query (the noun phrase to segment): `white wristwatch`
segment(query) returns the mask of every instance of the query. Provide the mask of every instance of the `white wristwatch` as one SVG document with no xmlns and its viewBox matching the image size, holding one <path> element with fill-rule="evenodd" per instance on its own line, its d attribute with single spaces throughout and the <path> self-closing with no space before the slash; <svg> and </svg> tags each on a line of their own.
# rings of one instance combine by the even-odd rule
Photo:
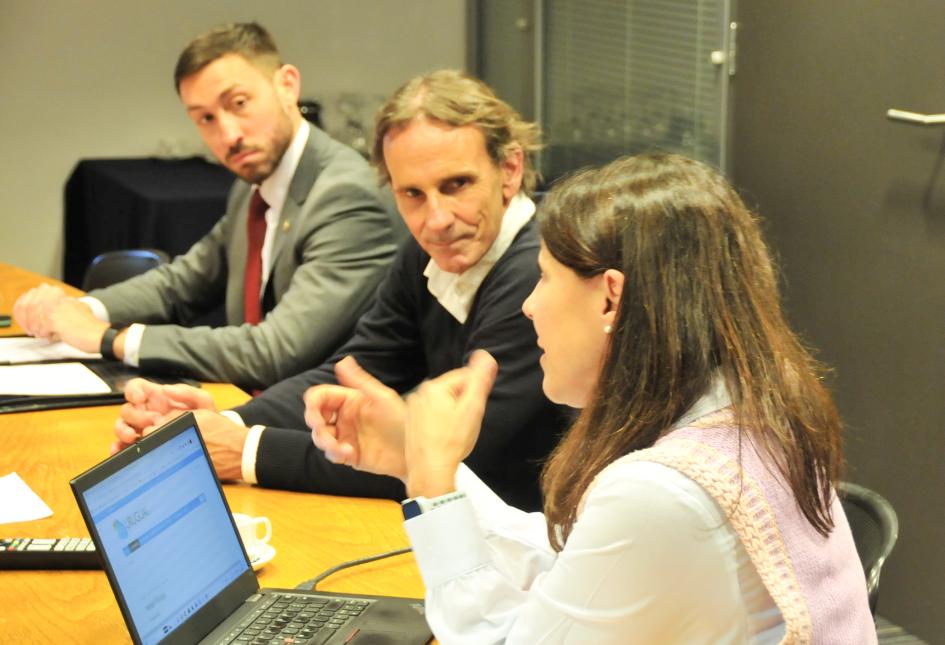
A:
<svg viewBox="0 0 945 645">
<path fill-rule="evenodd" d="M 433 509 L 451 502 L 465 498 L 466 494 L 461 491 L 456 491 L 432 498 L 428 498 L 420 496 L 402 501 L 402 509 L 405 521 L 411 519 L 421 514 L 428 512 Z"/>
</svg>

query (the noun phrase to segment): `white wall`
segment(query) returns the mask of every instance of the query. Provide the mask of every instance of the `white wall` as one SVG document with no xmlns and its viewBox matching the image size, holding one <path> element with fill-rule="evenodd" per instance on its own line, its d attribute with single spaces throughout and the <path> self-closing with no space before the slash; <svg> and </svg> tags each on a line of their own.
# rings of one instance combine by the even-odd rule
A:
<svg viewBox="0 0 945 645">
<path fill-rule="evenodd" d="M 274 0 L 268 3 L 245 1 L 166 0 L 158 3 L 121 0 L 0 0 L 0 164 L 0 261 L 61 278 L 63 186 L 76 163 L 83 158 L 204 153 L 201 141 L 178 103 L 171 76 L 179 52 L 193 36 L 218 23 L 257 19 L 273 33 L 284 59 L 301 68 L 304 97 L 322 100 L 327 129 L 338 123 L 336 106 L 340 94 L 354 91 L 369 97 L 372 106 L 413 74 L 442 67 L 462 67 L 465 59 L 465 0 Z"/>
</svg>

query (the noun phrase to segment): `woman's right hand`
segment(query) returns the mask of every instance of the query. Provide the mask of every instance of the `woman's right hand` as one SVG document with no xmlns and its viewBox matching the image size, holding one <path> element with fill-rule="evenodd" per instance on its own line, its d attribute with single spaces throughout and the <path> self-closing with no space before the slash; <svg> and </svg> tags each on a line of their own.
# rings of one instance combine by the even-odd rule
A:
<svg viewBox="0 0 945 645">
<path fill-rule="evenodd" d="M 436 497 L 455 490 L 455 473 L 460 463 L 472 452 L 479 435 L 487 401 L 498 370 L 496 360 L 486 351 L 478 350 L 472 354 L 466 367 L 454 370 L 422 384 L 407 400 L 407 416 L 405 450 L 408 496 L 414 496 Z"/>
</svg>

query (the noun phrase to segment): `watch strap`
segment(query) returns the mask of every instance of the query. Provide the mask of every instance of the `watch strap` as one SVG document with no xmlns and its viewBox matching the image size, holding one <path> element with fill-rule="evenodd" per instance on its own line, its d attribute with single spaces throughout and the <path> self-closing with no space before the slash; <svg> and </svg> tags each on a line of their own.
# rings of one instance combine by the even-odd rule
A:
<svg viewBox="0 0 945 645">
<path fill-rule="evenodd" d="M 432 498 L 428 498 L 420 496 L 402 501 L 402 508 L 405 520 L 408 520 L 439 507 L 457 500 L 464 499 L 466 496 L 465 492 L 459 491 L 454 491 L 443 495 Z"/>
<path fill-rule="evenodd" d="M 109 327 L 104 333 L 101 339 L 100 346 L 100 352 L 103 358 L 109 360 L 117 360 L 117 357 L 114 351 L 114 342 L 121 330 L 119 328 Z"/>
</svg>

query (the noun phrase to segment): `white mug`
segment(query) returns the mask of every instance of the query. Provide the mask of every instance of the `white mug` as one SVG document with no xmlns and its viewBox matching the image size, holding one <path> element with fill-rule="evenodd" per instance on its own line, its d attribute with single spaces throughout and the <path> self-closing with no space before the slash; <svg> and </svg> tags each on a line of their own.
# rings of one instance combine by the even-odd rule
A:
<svg viewBox="0 0 945 645">
<path fill-rule="evenodd" d="M 270 519 L 264 516 L 255 517 L 241 513 L 233 513 L 233 517 L 239 533 L 247 552 L 252 553 L 263 544 L 268 543 L 271 537 L 272 530 Z M 260 535 L 259 527 L 263 527 L 263 535 Z"/>
</svg>

